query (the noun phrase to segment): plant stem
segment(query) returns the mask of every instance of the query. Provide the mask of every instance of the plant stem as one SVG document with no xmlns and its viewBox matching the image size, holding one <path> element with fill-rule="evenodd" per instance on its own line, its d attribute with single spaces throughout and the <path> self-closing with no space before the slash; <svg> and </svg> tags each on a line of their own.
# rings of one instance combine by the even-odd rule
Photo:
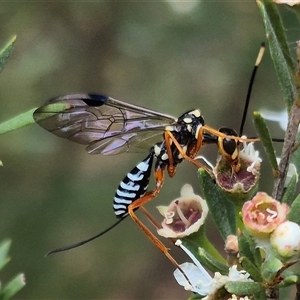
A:
<svg viewBox="0 0 300 300">
<path fill-rule="evenodd" d="M 282 198 L 284 186 L 285 181 L 291 158 L 293 152 L 300 120 L 300 100 L 299 96 L 300 86 L 300 41 L 297 44 L 297 71 L 295 81 L 297 93 L 296 94 L 296 100 L 295 98 L 290 112 L 287 129 L 285 133 L 284 142 L 281 156 L 281 160 L 279 164 L 279 176 L 275 179 L 274 184 L 273 193 L 272 197 L 278 200 Z"/>
<path fill-rule="evenodd" d="M 285 134 L 283 147 L 282 151 L 281 158 L 279 165 L 279 176 L 275 179 L 274 183 L 273 194 L 272 193 L 273 198 L 279 200 L 282 198 L 284 186 L 285 181 L 290 162 L 294 147 L 300 120 L 300 108 L 298 105 L 297 100 L 292 106 L 288 123 L 287 129 Z"/>
<path fill-rule="evenodd" d="M 279 299 L 279 289 L 277 288 L 268 288 L 266 291 L 266 295 L 268 300 L 275 300 Z"/>
</svg>

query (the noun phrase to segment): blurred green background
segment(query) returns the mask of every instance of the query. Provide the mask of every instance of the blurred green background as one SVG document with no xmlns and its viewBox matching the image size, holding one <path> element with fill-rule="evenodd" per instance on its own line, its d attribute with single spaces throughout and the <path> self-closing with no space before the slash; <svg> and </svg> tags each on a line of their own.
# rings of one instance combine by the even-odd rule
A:
<svg viewBox="0 0 300 300">
<path fill-rule="evenodd" d="M 0 120 L 4 121 L 24 111 L 43 104 L 47 99 L 60 95 L 77 92 L 97 92 L 176 116 L 192 108 L 201 108 L 207 124 L 216 128 L 224 126 L 238 129 L 250 76 L 260 44 L 265 38 L 263 26 L 255 1 L 185 2 L 84 2 L 0 3 L 0 44 L 4 45 L 13 34 L 18 34 L 15 49 L 0 77 Z M 19 271 L 25 272 L 27 284 L 16 298 L 25 299 L 184 299 L 190 295 L 173 280 L 174 267 L 150 242 L 129 218 L 107 235 L 78 249 L 44 258 L 44 254 L 52 249 L 85 239 L 104 229 L 115 221 L 112 205 L 113 196 L 120 180 L 147 154 L 127 154 L 111 157 L 92 156 L 86 153 L 84 147 L 56 137 L 36 125 L 1 136 L 0 158 L 5 166 L 1 168 L 0 239 L 8 237 L 13 240 L 11 252 L 12 261 L 0 278 L 3 282 Z M 284 105 L 270 57 L 267 51 L 257 76 L 250 107 L 250 113 L 261 108 L 280 110 Z M 195 167 L 185 162 L 179 166 L 175 178 L 167 179 L 160 196 L 147 206 L 157 217 L 155 206 L 167 203 L 178 196 L 182 185 L 188 182 L 200 193 Z M 292 52 L 299 33 L 296 21 L 290 11 L 284 11 Z M 272 173 L 266 162 L 263 167 L 263 190 L 270 192 L 272 188 Z M 213 163 L 216 159 L 217 149 L 211 146 L 201 152 Z M 222 250 L 222 246 L 211 221 L 208 225 L 211 237 Z M 188 257 L 173 247 L 171 252 L 179 262 L 187 261 Z M 252 137 L 255 132 L 249 115 L 244 133 Z M 273 136 L 282 137 L 283 133 L 275 123 L 270 125 Z"/>
</svg>

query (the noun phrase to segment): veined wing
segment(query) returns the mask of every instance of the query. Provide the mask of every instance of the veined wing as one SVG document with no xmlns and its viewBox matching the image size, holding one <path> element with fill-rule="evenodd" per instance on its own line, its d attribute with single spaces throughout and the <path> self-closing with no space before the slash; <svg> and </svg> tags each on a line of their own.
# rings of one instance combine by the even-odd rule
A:
<svg viewBox="0 0 300 300">
<path fill-rule="evenodd" d="M 177 119 L 171 116 L 164 114 L 102 95 L 92 94 L 71 94 L 52 99 L 35 111 L 33 115 L 36 122 L 42 127 L 48 131 L 60 137 L 65 138 L 80 144 L 88 145 L 87 150 L 90 154 L 99 154 L 108 155 L 117 154 L 123 152 L 136 152 L 147 149 L 162 138 L 162 133 L 167 125 L 172 125 L 176 123 Z M 57 110 L 56 104 L 61 105 Z"/>
</svg>

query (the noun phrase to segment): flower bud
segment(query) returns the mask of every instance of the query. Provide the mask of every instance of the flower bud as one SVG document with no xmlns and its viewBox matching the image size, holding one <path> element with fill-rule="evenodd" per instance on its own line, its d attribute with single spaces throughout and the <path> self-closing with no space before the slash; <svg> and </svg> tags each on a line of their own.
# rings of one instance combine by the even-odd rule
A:
<svg viewBox="0 0 300 300">
<path fill-rule="evenodd" d="M 270 237 L 270 241 L 273 248 L 283 257 L 291 257 L 295 255 L 300 253 L 300 226 L 296 223 L 290 221 L 286 221 L 282 223 L 273 231 L 273 232 Z"/>
</svg>

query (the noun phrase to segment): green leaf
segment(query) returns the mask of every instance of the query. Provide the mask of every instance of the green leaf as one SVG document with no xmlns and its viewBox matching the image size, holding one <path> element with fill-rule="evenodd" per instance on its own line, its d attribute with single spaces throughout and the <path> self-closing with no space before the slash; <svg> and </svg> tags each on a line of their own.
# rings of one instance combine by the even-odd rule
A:
<svg viewBox="0 0 300 300">
<path fill-rule="evenodd" d="M 264 280 L 268 283 L 272 283 L 273 281 L 276 277 L 278 273 L 283 267 L 284 266 L 282 262 L 278 259 L 276 257 L 270 256 L 262 265 L 261 270 L 261 274 Z"/>
<path fill-rule="evenodd" d="M 253 280 L 258 282 L 262 282 L 262 278 L 260 273 L 260 269 L 250 260 L 246 257 L 241 257 L 240 260 L 242 266 L 244 270 L 248 272 Z"/>
<path fill-rule="evenodd" d="M 298 174 L 300 174 L 300 148 L 299 141 L 300 137 L 298 133 L 297 138 L 296 145 L 298 146 L 297 149 L 293 152 L 292 157 L 292 162 L 295 166 Z"/>
<path fill-rule="evenodd" d="M 262 117 L 258 112 L 254 112 L 253 117 L 255 127 L 258 134 L 260 138 L 266 153 L 269 161 L 273 170 L 274 176 L 277 171 L 278 173 L 278 166 L 276 158 L 275 152 L 270 134 L 270 133 L 264 119 Z"/>
<path fill-rule="evenodd" d="M 297 185 L 297 176 L 298 175 L 294 174 L 289 183 L 286 189 L 282 198 L 281 202 L 284 203 L 288 204 L 290 207 L 292 204 L 295 196 Z"/>
<path fill-rule="evenodd" d="M 198 255 L 198 248 L 201 247 L 210 254 L 210 255 L 223 264 L 226 264 L 226 260 L 223 257 L 218 251 L 210 242 L 207 238 L 205 234 L 205 227 L 203 224 L 198 231 L 190 235 L 183 238 L 182 241 L 185 247 L 186 246 L 194 255 Z"/>
<path fill-rule="evenodd" d="M 288 111 L 290 111 L 293 103 L 296 98 L 295 79 L 296 78 L 292 59 L 289 50 L 288 45 L 285 34 L 281 19 L 276 6 L 271 0 L 257 0 L 257 4 L 261 13 L 263 20 L 265 28 L 266 36 L 269 44 L 270 52 L 280 85 L 281 86 Z"/>
<path fill-rule="evenodd" d="M 282 276 L 283 280 L 279 283 L 279 287 L 286 287 L 291 285 L 295 285 L 298 281 L 299 283 L 299 276 L 298 276 L 294 274 L 289 274 L 291 275 L 286 275 Z"/>
<path fill-rule="evenodd" d="M 181 239 L 182 245 L 186 247 L 199 262 L 204 266 L 212 271 L 217 272 L 219 272 L 223 274 L 227 274 L 228 272 L 228 267 L 226 266 L 226 262 L 224 258 L 218 253 L 218 255 L 217 260 L 214 256 L 216 249 L 215 249 L 211 253 L 211 248 L 206 248 L 209 250 L 208 251 L 199 246 L 199 241 L 195 241 L 194 239 L 190 239 L 187 237 L 183 239 Z M 190 256 L 189 252 L 187 254 Z M 185 249 L 182 250 L 186 251 Z"/>
<path fill-rule="evenodd" d="M 19 274 L 14 278 L 4 287 L 0 293 L 0 299 L 2 300 L 6 300 L 11 298 L 12 297 L 20 290 L 25 286 L 25 279 L 24 274 Z"/>
<path fill-rule="evenodd" d="M 7 43 L 0 51 L 0 73 L 1 73 L 13 49 L 14 44 L 16 40 L 16 35 L 12 37 Z"/>
<path fill-rule="evenodd" d="M 187 299 L 189 300 L 198 300 L 202 299 L 207 295 L 194 294 Z"/>
<path fill-rule="evenodd" d="M 228 273 L 228 267 L 224 264 L 221 263 L 212 257 L 207 251 L 200 247 L 198 249 L 198 253 L 200 253 L 196 257 L 200 262 L 202 264 L 211 271 L 214 272 L 219 272 L 224 275 L 227 275 Z"/>
<path fill-rule="evenodd" d="M 288 6 L 290 10 L 291 10 L 296 14 L 299 21 L 300 21 L 300 6 L 298 5 L 293 5 L 295 6 L 290 7 L 292 6 Z"/>
<path fill-rule="evenodd" d="M 217 186 L 208 173 L 203 169 L 199 169 L 198 174 L 200 179 L 200 183 L 211 214 L 214 221 L 221 235 L 224 240 L 231 234 L 236 235 L 236 225 L 235 212 L 234 205 L 225 198 L 219 190 Z"/>
<path fill-rule="evenodd" d="M 254 295 L 254 300 L 267 300 L 267 298 L 265 290 L 263 290 L 259 292 L 254 294 L 253 297 Z"/>
<path fill-rule="evenodd" d="M 11 245 L 11 241 L 9 240 L 5 240 L 0 243 L 0 271 L 10 260 L 10 258 L 8 256 L 9 249 Z"/>
<path fill-rule="evenodd" d="M 294 222 L 298 224 L 300 224 L 300 193 L 295 199 L 292 204 L 289 212 L 287 216 L 287 219 L 290 221 Z"/>
<path fill-rule="evenodd" d="M 257 293 L 263 290 L 264 288 L 264 286 L 260 283 L 255 282 L 239 281 L 230 281 L 225 284 L 226 291 L 227 290 L 230 294 L 241 295 L 252 295 Z"/>
<path fill-rule="evenodd" d="M 243 230 L 242 234 L 238 235 L 239 250 L 241 257 L 245 257 L 255 264 L 255 266 L 260 267 L 262 263 L 262 261 L 259 248 L 257 246 L 254 238 L 249 234 L 247 230 Z"/>
<path fill-rule="evenodd" d="M 37 122 L 41 122 L 59 113 L 68 109 L 70 109 L 70 104 L 62 103 L 53 103 L 55 104 L 50 104 L 43 106 L 40 108 L 35 108 L 28 111 L 12 118 L 0 124 L 0 135 L 20 128 L 30 125 Z M 37 111 L 38 109 L 38 114 L 34 114 L 36 110 Z"/>
<path fill-rule="evenodd" d="M 2 134 L 21 128 L 29 125 L 35 123 L 35 121 L 33 118 L 33 113 L 35 110 L 36 109 L 32 109 L 28 111 L 10 119 L 0 124 L 0 134 Z"/>
<path fill-rule="evenodd" d="M 69 103 L 65 103 L 61 102 L 59 103 L 50 103 L 46 105 L 44 105 L 36 109 L 37 114 L 34 114 L 34 118 L 36 122 L 49 118 L 59 113 L 72 108 L 72 105 Z"/>
</svg>

